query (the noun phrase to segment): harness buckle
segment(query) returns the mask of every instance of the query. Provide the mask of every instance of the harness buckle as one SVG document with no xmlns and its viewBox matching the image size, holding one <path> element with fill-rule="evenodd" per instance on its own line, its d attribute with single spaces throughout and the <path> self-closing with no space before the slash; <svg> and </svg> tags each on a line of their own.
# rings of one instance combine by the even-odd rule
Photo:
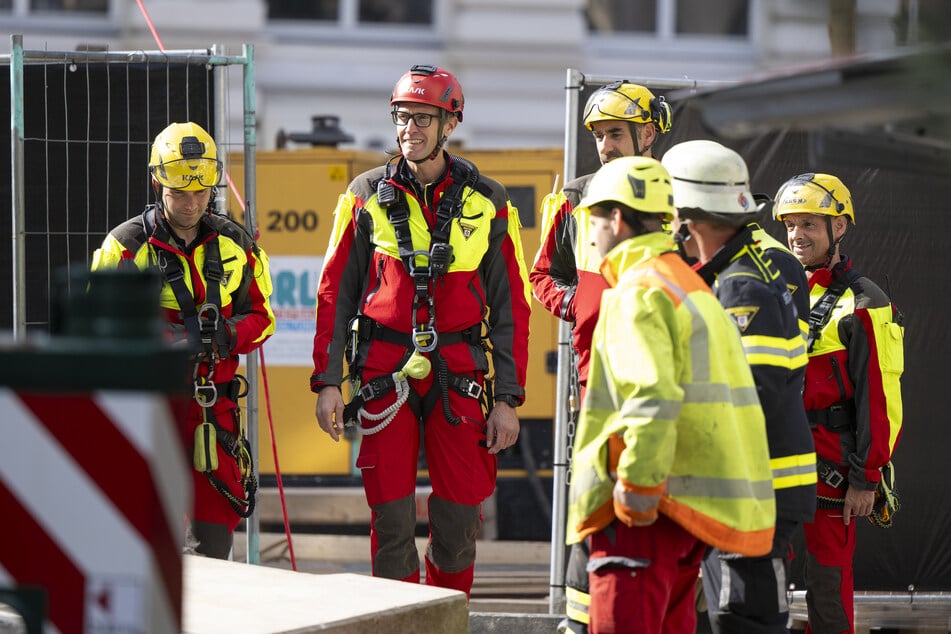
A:
<svg viewBox="0 0 951 634">
<path fill-rule="evenodd" d="M 418 280 L 425 280 L 428 285 L 428 279 L 432 276 L 432 271 L 431 267 L 432 259 L 430 252 L 422 250 L 409 252 L 407 260 L 410 276 Z M 415 258 L 424 258 L 425 264 L 418 264 Z"/>
<path fill-rule="evenodd" d="M 377 399 L 384 395 L 386 391 L 393 388 L 392 382 L 387 381 L 388 376 L 384 376 L 371 380 L 363 385 L 358 392 L 359 397 L 365 402 Z"/>
<path fill-rule="evenodd" d="M 476 399 L 480 399 L 483 393 L 483 387 L 478 383 L 470 379 L 466 378 L 462 386 L 464 395 L 470 398 Z"/>
<path fill-rule="evenodd" d="M 176 267 L 171 266 L 168 260 L 169 256 L 162 250 L 158 250 L 157 259 L 159 269 L 169 283 L 175 282 L 184 278 L 184 271 L 180 266 Z"/>
<path fill-rule="evenodd" d="M 431 352 L 437 347 L 438 337 L 438 333 L 432 325 L 420 326 L 413 332 L 412 339 L 414 347 L 421 352 Z"/>
<path fill-rule="evenodd" d="M 817 475 L 821 481 L 833 488 L 840 489 L 845 482 L 845 478 L 837 469 L 827 465 L 823 464 L 819 467 Z"/>
<path fill-rule="evenodd" d="M 207 408 L 211 407 L 216 403 L 218 395 L 216 385 L 203 377 L 195 380 L 194 385 L 194 398 L 201 408 Z"/>
<path fill-rule="evenodd" d="M 217 331 L 220 315 L 220 310 L 216 305 L 209 303 L 205 303 L 198 309 L 198 318 L 201 324 L 201 329 L 203 333 L 206 332 L 206 325 L 211 325 L 210 332 L 214 332 Z M 206 317 L 207 313 L 211 313 L 212 317 Z"/>
</svg>

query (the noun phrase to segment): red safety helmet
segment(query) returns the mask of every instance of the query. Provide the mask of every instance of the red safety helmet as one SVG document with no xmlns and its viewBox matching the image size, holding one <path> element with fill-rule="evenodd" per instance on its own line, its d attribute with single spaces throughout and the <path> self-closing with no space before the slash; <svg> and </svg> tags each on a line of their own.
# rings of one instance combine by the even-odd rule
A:
<svg viewBox="0 0 951 634">
<path fill-rule="evenodd" d="M 391 98 L 391 106 L 401 102 L 411 102 L 431 105 L 445 110 L 457 116 L 458 120 L 462 121 L 463 116 L 464 98 L 461 86 L 455 76 L 442 68 L 432 65 L 414 65 L 395 85 Z"/>
</svg>

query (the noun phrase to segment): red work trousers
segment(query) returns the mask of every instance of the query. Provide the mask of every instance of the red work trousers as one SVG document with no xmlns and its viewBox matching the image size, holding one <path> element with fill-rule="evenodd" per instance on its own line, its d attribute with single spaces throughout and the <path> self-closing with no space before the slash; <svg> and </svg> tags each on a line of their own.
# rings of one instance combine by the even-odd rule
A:
<svg viewBox="0 0 951 634">
<path fill-rule="evenodd" d="M 853 600 L 854 590 L 853 559 L 856 541 L 856 522 L 864 518 L 852 517 L 849 526 L 843 524 L 842 507 L 834 509 L 817 509 L 813 522 L 803 524 L 807 550 L 803 573 L 807 594 L 808 624 L 806 632 L 817 634 L 835 634 L 850 633 L 854 631 L 854 611 Z M 820 481 L 817 488 L 819 496 L 841 497 L 843 493 L 832 488 Z"/>
<path fill-rule="evenodd" d="M 423 446 L 433 492 L 429 502 L 429 545 L 426 555 L 426 584 L 456 589 L 467 593 L 471 590 L 476 539 L 481 523 L 481 504 L 496 487 L 497 458 L 486 449 L 485 418 L 480 401 L 463 395 L 450 388 L 448 392 L 451 411 L 459 424 L 451 424 L 445 417 L 441 396 L 423 424 Z M 367 502 L 375 514 L 371 528 L 371 554 L 374 564 L 373 575 L 414 582 L 419 580 L 418 557 L 413 539 L 416 522 L 415 502 L 404 504 L 399 501 L 415 498 L 420 438 L 420 421 L 407 402 L 398 409 L 392 421 L 379 432 L 362 436 L 357 465 L 361 470 Z M 381 374 L 370 370 L 370 365 L 396 368 L 405 349 L 383 342 L 373 342 L 368 360 L 365 380 Z M 431 390 L 439 390 L 434 370 L 425 379 L 409 381 L 414 391 L 423 398 Z M 395 402 L 396 394 L 392 393 L 364 405 L 368 413 L 380 413 Z M 379 423 L 365 419 L 363 428 L 371 428 Z M 472 374 L 480 383 L 483 377 Z"/>
<path fill-rule="evenodd" d="M 589 580 L 591 603 L 589 609 L 589 634 L 692 634 L 696 627 L 695 588 L 706 545 L 664 515 L 660 515 L 656 523 L 646 527 L 629 527 L 617 520 L 605 529 L 590 536 Z"/>
</svg>

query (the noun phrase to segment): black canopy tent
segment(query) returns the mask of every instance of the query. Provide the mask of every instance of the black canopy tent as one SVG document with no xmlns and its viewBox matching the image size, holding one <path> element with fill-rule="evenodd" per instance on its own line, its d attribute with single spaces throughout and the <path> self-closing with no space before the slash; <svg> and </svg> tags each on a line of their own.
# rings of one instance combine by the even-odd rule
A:
<svg viewBox="0 0 951 634">
<path fill-rule="evenodd" d="M 941 368 L 951 357 L 951 331 L 946 324 L 951 303 L 951 285 L 946 276 L 951 257 L 945 245 L 951 225 L 951 45 L 854 58 L 710 89 L 668 94 L 675 107 L 674 131 L 664 140 L 665 147 L 687 139 L 712 138 L 739 151 L 749 163 L 753 191 L 773 195 L 787 178 L 804 172 L 824 172 L 839 176 L 852 192 L 857 224 L 842 242 L 842 250 L 855 259 L 857 268 L 884 288 L 905 315 L 905 370 L 902 381 L 904 412 L 903 434 L 893 460 L 901 507 L 890 529 L 880 529 L 860 518 L 855 566 L 856 590 L 935 592 L 951 589 L 951 491 L 940 471 L 951 448 L 950 433 L 944 428 L 951 420 L 942 394 L 951 372 Z M 785 230 L 766 210 L 762 225 L 785 243 Z"/>
</svg>

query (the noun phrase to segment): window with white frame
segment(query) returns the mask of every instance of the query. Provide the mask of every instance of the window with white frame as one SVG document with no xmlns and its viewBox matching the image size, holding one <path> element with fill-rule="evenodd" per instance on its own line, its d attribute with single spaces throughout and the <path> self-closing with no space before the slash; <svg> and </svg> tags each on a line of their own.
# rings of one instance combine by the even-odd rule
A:
<svg viewBox="0 0 951 634">
<path fill-rule="evenodd" d="M 0 0 L 0 11 L 9 12 L 16 16 L 31 16 L 86 15 L 108 15 L 110 11 L 110 0 Z"/>
<path fill-rule="evenodd" d="M 433 0 L 268 0 L 268 19 L 273 20 L 310 20 L 322 22 L 355 23 L 362 25 L 377 24 L 420 26 L 432 25 L 434 20 Z"/>
<path fill-rule="evenodd" d="M 707 0 L 588 0 L 585 14 L 590 32 L 620 34 L 627 33 L 648 35 L 653 34 L 666 38 L 685 36 L 708 36 L 745 39 L 749 37 L 750 0 L 718 0 L 714 3 Z"/>
</svg>

